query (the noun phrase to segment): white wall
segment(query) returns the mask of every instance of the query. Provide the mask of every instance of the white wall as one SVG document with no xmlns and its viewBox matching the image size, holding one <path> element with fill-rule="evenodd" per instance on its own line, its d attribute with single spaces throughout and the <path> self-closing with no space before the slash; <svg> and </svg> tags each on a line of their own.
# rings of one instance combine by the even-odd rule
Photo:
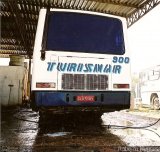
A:
<svg viewBox="0 0 160 152">
<path fill-rule="evenodd" d="M 26 73 L 26 69 L 22 66 L 0 66 L 0 102 L 2 106 L 6 106 L 17 105 L 22 103 L 22 94 L 24 90 L 24 77 Z M 9 86 L 10 84 L 11 86 L 11 87 Z"/>
</svg>

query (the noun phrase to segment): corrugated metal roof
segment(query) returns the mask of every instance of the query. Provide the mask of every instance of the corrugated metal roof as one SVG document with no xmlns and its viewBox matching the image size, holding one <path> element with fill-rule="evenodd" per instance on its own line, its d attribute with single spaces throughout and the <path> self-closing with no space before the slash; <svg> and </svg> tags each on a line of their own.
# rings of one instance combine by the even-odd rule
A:
<svg viewBox="0 0 160 152">
<path fill-rule="evenodd" d="M 89 11 L 100 12 L 115 15 L 125 17 L 127 21 L 127 26 L 129 27 L 137 21 L 147 13 L 153 8 L 159 4 L 160 4 L 160 0 L 0 0 L 1 10 L 0 15 L 2 20 L 1 25 L 1 40 L 0 57 L 5 57 L 10 54 L 20 54 L 27 55 L 30 57 L 32 57 L 34 41 L 37 24 L 38 16 L 40 8 L 59 8 L 72 9 L 85 10 Z"/>
</svg>

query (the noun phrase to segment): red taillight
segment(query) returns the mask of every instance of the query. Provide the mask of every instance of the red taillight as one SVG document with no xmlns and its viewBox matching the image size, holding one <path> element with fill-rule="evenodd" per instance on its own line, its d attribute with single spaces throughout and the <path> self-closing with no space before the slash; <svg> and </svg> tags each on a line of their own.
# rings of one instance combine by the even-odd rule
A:
<svg viewBox="0 0 160 152">
<path fill-rule="evenodd" d="M 42 82 L 38 82 L 37 84 L 36 82 L 36 88 L 55 88 L 56 86 L 56 84 L 51 82 L 51 83 Z"/>
<path fill-rule="evenodd" d="M 126 89 L 124 88 L 128 89 L 129 88 L 129 84 L 113 84 L 113 88 L 121 88 L 124 89 L 122 88 Z"/>
</svg>

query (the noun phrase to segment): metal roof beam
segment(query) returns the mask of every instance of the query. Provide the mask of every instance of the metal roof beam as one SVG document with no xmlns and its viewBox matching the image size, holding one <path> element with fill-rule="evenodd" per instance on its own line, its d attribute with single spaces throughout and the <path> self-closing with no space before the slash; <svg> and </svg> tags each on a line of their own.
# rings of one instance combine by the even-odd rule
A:
<svg viewBox="0 0 160 152">
<path fill-rule="evenodd" d="M 24 50 L 24 46 L 12 44 L 1 44 L 0 48 L 2 49 L 0 50 L 6 50 L 4 49 L 9 50 Z"/>
<path fill-rule="evenodd" d="M 101 3 L 105 3 L 108 4 L 106 3 L 110 4 L 122 6 L 129 7 L 136 8 L 136 9 L 140 7 L 138 5 L 127 2 L 120 1 L 118 0 L 119 1 L 111 0 L 91 0 L 89 1 L 93 1 Z"/>
<path fill-rule="evenodd" d="M 160 0 L 148 0 L 141 6 L 142 7 L 137 10 L 135 10 L 135 11 L 130 13 L 127 17 L 127 26 L 129 27 L 140 19 L 145 15 L 151 10 L 159 4 L 160 4 Z"/>
<path fill-rule="evenodd" d="M 31 55 L 31 48 L 29 48 L 29 46 L 27 42 L 25 36 L 26 38 L 26 32 L 24 23 L 21 17 L 19 12 L 17 11 L 19 10 L 17 4 L 17 0 L 7 0 L 7 2 L 11 10 L 11 13 L 14 14 L 14 18 L 16 23 L 17 29 L 18 31 L 19 29 L 19 32 L 22 42 L 24 46 L 27 50 L 28 51 L 28 55 Z"/>
<path fill-rule="evenodd" d="M 106 4 L 110 4 L 122 6 L 134 8 L 137 8 L 135 9 L 139 8 L 139 5 L 138 4 L 134 4 L 130 2 L 117 1 L 113 0 L 73 0 L 75 1 L 71 0 L 65 1 L 66 0 L 56 1 L 52 1 L 52 3 L 50 3 L 49 4 L 49 0 L 48 1 L 48 2 L 46 1 L 43 2 L 43 4 L 41 0 L 39 1 L 34 1 L 36 2 L 30 1 L 23 1 L 19 0 L 18 3 L 19 4 L 26 4 L 34 6 L 47 7 L 61 7 L 76 8 L 79 6 L 79 3 L 85 3 L 94 2 Z"/>
<path fill-rule="evenodd" d="M 1 49 L 0 52 L 0 54 L 4 54 L 2 55 L 7 54 L 14 54 L 23 55 L 27 55 L 27 51 L 16 50 L 6 49 Z"/>
</svg>

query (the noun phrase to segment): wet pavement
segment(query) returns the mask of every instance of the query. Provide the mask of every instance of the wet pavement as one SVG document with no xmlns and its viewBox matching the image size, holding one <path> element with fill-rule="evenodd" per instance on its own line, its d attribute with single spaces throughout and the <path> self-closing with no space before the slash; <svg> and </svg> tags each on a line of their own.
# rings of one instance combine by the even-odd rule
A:
<svg viewBox="0 0 160 152">
<path fill-rule="evenodd" d="M 116 112 L 112 113 L 105 113 L 102 117 L 104 123 L 108 123 L 110 121 L 111 128 L 111 133 L 118 136 L 119 138 L 125 142 L 127 146 L 160 146 L 160 120 L 156 118 L 146 117 L 139 115 L 134 115 L 134 113 L 124 112 Z M 126 128 L 122 126 L 124 126 L 129 126 Z M 157 122 L 156 124 L 154 123 Z M 113 127 L 111 126 L 114 125 Z M 121 126 L 123 127 L 118 127 Z"/>
<path fill-rule="evenodd" d="M 100 118 L 91 118 L 91 116 L 85 116 L 81 117 L 74 115 L 57 116 L 50 115 L 44 121 L 39 122 L 39 114 L 29 109 L 21 108 L 17 108 L 19 109 L 2 110 L 1 114 L 1 151 L 6 152 L 17 152 L 15 151 L 24 152 L 41 152 L 45 151 L 47 152 L 52 151 L 61 152 L 100 152 L 129 151 L 160 151 L 160 122 L 157 117 L 147 117 L 136 113 L 123 111 L 119 112 L 104 113 Z M 152 126 L 147 128 L 140 128 L 147 126 L 156 122 L 157 120 L 158 122 Z M 129 128 L 125 128 L 126 125 Z"/>
</svg>

